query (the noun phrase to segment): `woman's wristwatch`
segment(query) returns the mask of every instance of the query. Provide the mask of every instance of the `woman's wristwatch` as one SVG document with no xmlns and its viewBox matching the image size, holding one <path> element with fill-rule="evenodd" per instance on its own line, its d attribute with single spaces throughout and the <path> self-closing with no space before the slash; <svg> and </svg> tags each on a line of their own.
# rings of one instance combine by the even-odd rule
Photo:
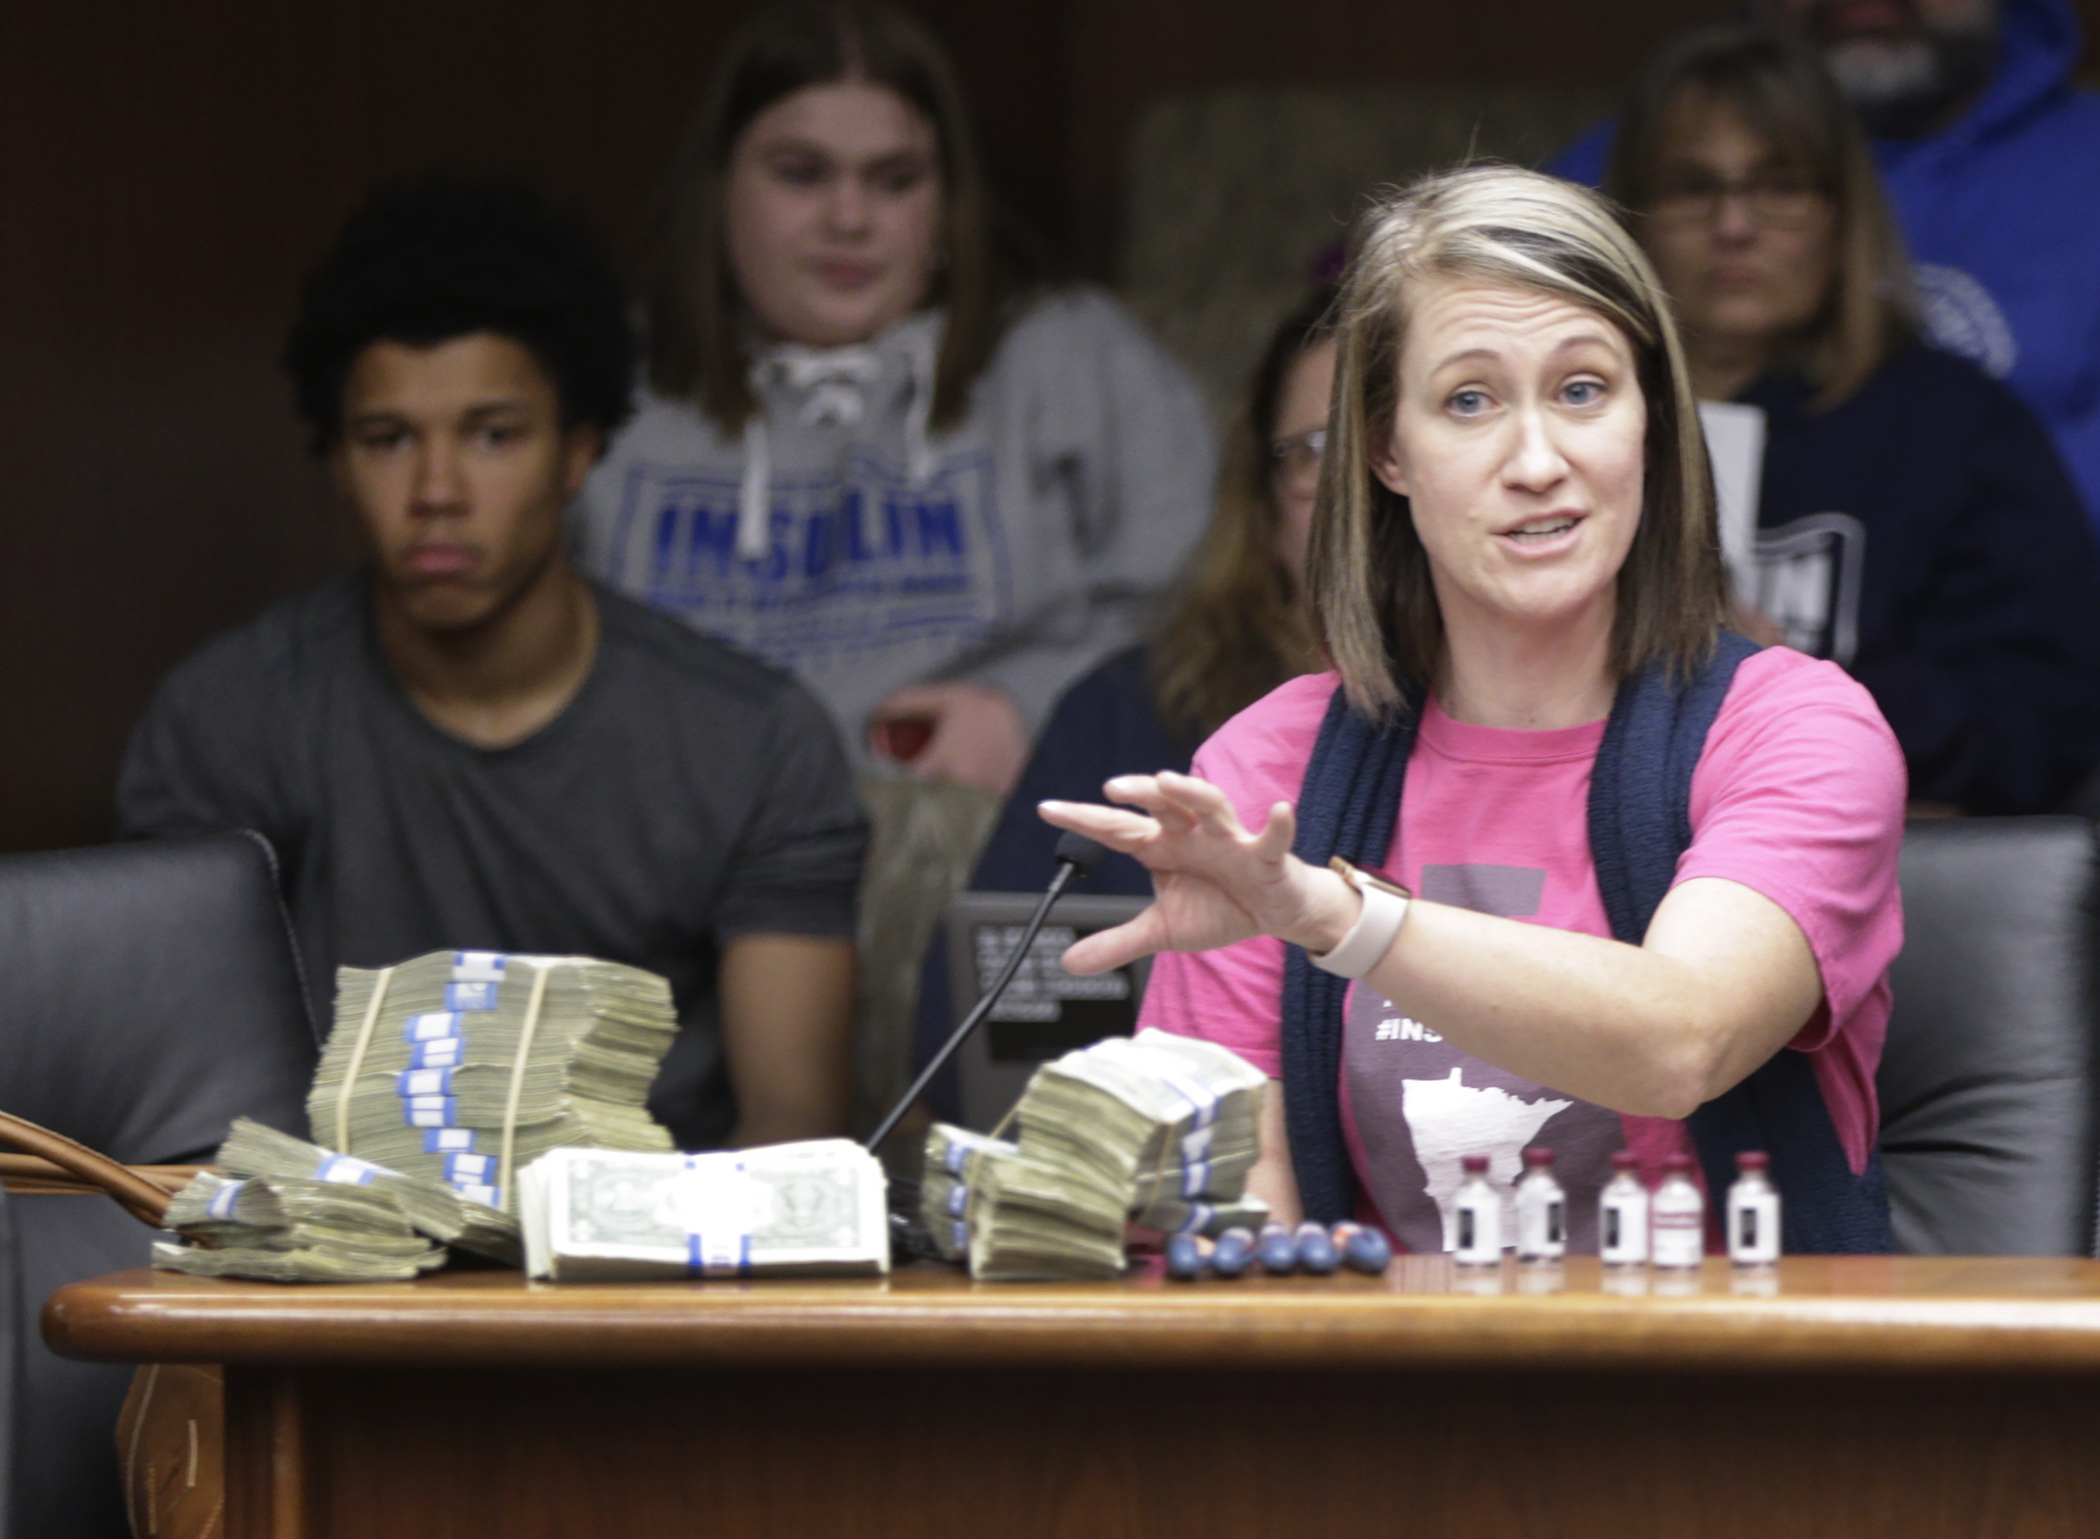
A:
<svg viewBox="0 0 2100 1539">
<path fill-rule="evenodd" d="M 1357 867 L 1340 856 L 1331 857 L 1328 866 L 1359 891 L 1363 904 L 1356 922 L 1333 949 L 1323 954 L 1308 953 L 1308 960 L 1318 968 L 1349 980 L 1359 979 L 1369 972 L 1388 951 L 1405 917 L 1412 893 L 1377 870 Z"/>
</svg>

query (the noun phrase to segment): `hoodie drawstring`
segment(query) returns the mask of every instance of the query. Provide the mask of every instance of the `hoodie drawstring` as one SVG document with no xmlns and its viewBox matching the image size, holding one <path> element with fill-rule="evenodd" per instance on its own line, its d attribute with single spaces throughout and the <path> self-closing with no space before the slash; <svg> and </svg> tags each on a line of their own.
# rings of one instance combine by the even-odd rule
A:
<svg viewBox="0 0 2100 1539">
<path fill-rule="evenodd" d="M 933 468 L 930 422 L 936 385 L 936 333 L 929 329 L 919 329 L 907 338 L 906 354 L 911 372 L 911 398 L 906 417 L 906 472 L 909 485 L 915 490 L 931 479 Z"/>
<path fill-rule="evenodd" d="M 744 465 L 739 494 L 739 512 L 735 553 L 742 561 L 754 561 L 764 557 L 770 546 L 769 492 L 771 473 L 769 437 L 762 402 L 746 424 L 743 435 Z"/>
<path fill-rule="evenodd" d="M 744 465 L 739 491 L 736 555 L 747 562 L 764 558 L 771 548 L 770 514 L 771 448 L 766 416 L 768 390 L 777 384 L 805 395 L 797 415 L 805 425 L 854 427 L 867 411 L 866 390 L 880 376 L 881 362 L 874 348 L 865 346 L 823 350 L 785 343 L 753 362 L 749 377 L 757 408 L 743 430 Z M 938 328 L 919 327 L 902 337 L 910 397 L 905 420 L 906 477 L 914 489 L 931 478 L 934 464 L 930 427 L 937 363 Z"/>
</svg>

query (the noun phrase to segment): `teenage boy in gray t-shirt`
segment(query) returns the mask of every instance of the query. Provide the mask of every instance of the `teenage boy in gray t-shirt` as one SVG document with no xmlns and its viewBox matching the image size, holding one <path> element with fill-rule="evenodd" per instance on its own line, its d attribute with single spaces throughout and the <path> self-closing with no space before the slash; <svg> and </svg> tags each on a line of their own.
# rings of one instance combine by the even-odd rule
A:
<svg viewBox="0 0 2100 1539">
<path fill-rule="evenodd" d="M 595 955 L 650 968 L 670 979 L 683 1026 L 650 1099 L 651 1109 L 688 1149 L 844 1132 L 854 991 L 853 900 L 866 834 L 842 750 L 824 710 L 788 676 L 583 580 L 569 563 L 563 511 L 627 412 L 633 349 L 619 286 L 581 237 L 521 190 L 484 182 L 428 181 L 380 195 L 355 216 L 307 284 L 286 352 L 299 403 L 364 538 L 365 564 L 216 639 L 165 680 L 132 741 L 118 788 L 120 819 L 129 834 L 245 826 L 272 840 L 321 1019 L 328 1019 L 337 965 L 380 966 L 443 947 Z"/>
</svg>

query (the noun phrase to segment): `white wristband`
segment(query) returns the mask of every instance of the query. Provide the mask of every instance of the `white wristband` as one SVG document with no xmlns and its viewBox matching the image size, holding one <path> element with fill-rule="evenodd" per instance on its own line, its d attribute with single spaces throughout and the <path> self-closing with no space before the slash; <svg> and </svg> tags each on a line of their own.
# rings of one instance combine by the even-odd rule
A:
<svg viewBox="0 0 2100 1539">
<path fill-rule="evenodd" d="M 1308 953 L 1308 959 L 1315 967 L 1346 979 L 1361 979 L 1380 961 L 1391 946 L 1406 915 L 1410 900 L 1372 883 L 1354 882 L 1362 900 L 1362 908 L 1354 925 L 1333 949 L 1323 954 Z"/>
</svg>

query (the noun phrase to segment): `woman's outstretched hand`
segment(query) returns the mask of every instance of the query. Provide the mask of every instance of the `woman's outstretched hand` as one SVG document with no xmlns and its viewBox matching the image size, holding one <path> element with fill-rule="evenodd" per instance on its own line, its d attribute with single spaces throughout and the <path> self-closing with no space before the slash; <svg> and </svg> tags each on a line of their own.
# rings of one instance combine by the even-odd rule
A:
<svg viewBox="0 0 2100 1539">
<path fill-rule="evenodd" d="M 1275 803 L 1262 830 L 1249 833 L 1224 795 L 1206 780 L 1165 771 L 1157 776 L 1121 776 L 1106 783 L 1106 796 L 1139 811 L 1057 800 L 1040 803 L 1039 814 L 1054 826 L 1078 831 L 1139 860 L 1153 875 L 1155 902 L 1134 920 L 1078 941 L 1064 954 L 1063 965 L 1071 974 L 1097 974 L 1160 951 L 1204 951 L 1266 933 L 1324 952 L 1340 941 L 1356 918 L 1361 899 L 1334 874 L 1308 866 L 1289 852 L 1295 833 L 1295 814 L 1289 802 Z"/>
</svg>

